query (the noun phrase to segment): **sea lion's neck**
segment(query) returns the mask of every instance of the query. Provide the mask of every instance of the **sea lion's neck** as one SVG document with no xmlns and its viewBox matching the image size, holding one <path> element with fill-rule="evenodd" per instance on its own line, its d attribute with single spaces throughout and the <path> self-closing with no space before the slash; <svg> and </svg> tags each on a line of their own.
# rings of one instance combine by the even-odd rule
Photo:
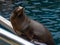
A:
<svg viewBox="0 0 60 45">
<path fill-rule="evenodd" d="M 22 24 L 21 23 L 22 29 L 23 30 L 24 30 L 28 27 L 30 23 L 30 18 L 29 20 L 27 16 L 25 16 L 25 18 Z"/>
</svg>

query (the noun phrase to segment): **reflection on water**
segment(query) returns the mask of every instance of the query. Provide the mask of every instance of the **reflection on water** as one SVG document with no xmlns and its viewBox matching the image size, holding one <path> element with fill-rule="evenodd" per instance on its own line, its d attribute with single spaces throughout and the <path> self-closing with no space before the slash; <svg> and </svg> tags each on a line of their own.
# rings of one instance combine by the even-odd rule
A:
<svg viewBox="0 0 60 45">
<path fill-rule="evenodd" d="M 23 6 L 25 9 L 26 14 L 31 18 L 35 20 L 44 24 L 51 32 L 56 43 L 56 45 L 60 45 L 60 35 L 59 37 L 60 33 L 60 29 L 59 31 L 60 27 L 60 0 L 16 0 L 12 1 L 13 0 L 6 2 L 0 2 L 0 14 L 5 17 L 5 18 L 9 20 L 9 18 L 13 9 L 18 6 Z"/>
</svg>

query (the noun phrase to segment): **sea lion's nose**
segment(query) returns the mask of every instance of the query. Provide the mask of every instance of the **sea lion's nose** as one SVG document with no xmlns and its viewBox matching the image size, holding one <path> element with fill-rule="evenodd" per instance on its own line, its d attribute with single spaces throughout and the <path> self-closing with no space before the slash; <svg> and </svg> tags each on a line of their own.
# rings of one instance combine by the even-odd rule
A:
<svg viewBox="0 0 60 45">
<path fill-rule="evenodd" d="M 20 6 L 19 6 L 17 10 L 18 11 L 22 10 L 24 8 Z"/>
<path fill-rule="evenodd" d="M 17 10 L 17 12 L 18 16 L 19 16 L 23 15 L 24 11 L 23 7 L 19 6 Z"/>
<path fill-rule="evenodd" d="M 15 9 L 16 13 L 21 13 L 23 11 L 23 7 L 19 6 L 20 7 L 17 7 L 16 11 Z"/>
<path fill-rule="evenodd" d="M 15 10 L 15 13 L 18 13 L 22 11 L 23 7 L 19 6 L 20 7 L 15 8 L 14 12 Z"/>
</svg>

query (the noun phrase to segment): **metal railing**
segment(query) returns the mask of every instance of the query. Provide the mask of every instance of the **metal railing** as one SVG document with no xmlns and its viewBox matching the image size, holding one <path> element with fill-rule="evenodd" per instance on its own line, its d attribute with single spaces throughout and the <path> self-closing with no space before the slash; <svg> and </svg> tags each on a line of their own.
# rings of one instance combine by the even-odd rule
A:
<svg viewBox="0 0 60 45">
<path fill-rule="evenodd" d="M 27 40 L 22 39 L 24 38 L 18 37 L 17 34 L 16 36 L 12 26 L 10 22 L 1 16 L 0 17 L 0 24 L 2 25 L 14 33 L 14 34 L 13 34 L 9 32 L 4 29 L 0 28 L 0 38 L 1 36 L 8 39 L 12 39 L 11 40 L 16 42 L 20 44 L 18 45 L 36 45 L 32 43 L 27 41 Z M 39 44 L 41 45 L 45 45 L 47 44 L 41 43 Z"/>
<path fill-rule="evenodd" d="M 7 31 L 5 31 L 5 30 L 0 28 L 0 35 L 6 36 L 6 37 L 11 39 L 23 45 L 35 45 L 31 43 L 15 35 Z"/>
</svg>

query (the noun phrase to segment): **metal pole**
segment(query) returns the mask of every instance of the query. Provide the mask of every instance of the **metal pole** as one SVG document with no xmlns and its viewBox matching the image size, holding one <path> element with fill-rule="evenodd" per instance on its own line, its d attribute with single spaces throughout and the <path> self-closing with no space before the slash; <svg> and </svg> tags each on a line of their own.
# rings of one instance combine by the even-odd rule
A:
<svg viewBox="0 0 60 45">
<path fill-rule="evenodd" d="M 9 21 L 3 17 L 1 15 L 0 18 L 0 24 L 6 28 L 8 29 L 15 34 L 15 31 L 14 31 L 10 21 Z"/>
<path fill-rule="evenodd" d="M 13 32 L 14 34 L 13 34 L 9 32 L 4 30 L 5 29 L 0 28 L 0 34 L 5 36 L 9 38 L 10 39 L 14 40 L 19 43 L 25 45 L 35 45 L 23 39 L 22 38 L 15 35 L 14 35 L 15 33 L 11 24 L 10 21 L 6 20 L 4 17 L 0 16 L 0 24 L 4 26 L 6 28 Z M 47 44 L 41 43 L 39 44 L 41 45 L 45 45 Z"/>
<path fill-rule="evenodd" d="M 21 44 L 26 45 L 35 45 L 31 43 L 15 35 L 9 32 L 4 30 L 5 29 L 0 28 L 0 34 L 5 36 L 8 37 L 8 38 L 13 40 Z"/>
</svg>

